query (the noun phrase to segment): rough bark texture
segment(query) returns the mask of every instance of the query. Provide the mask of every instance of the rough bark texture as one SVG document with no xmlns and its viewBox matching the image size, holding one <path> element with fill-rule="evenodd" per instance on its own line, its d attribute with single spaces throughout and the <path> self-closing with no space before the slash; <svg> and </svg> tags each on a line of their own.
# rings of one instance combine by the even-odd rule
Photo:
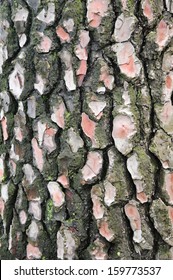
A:
<svg viewBox="0 0 173 280">
<path fill-rule="evenodd" d="M 45 0 L 0 0 L 0 7 L 0 183 L 1 187 L 0 200 L 0 259 L 173 259 L 173 108 L 172 101 L 173 79 L 173 2 L 168 0 Z"/>
</svg>

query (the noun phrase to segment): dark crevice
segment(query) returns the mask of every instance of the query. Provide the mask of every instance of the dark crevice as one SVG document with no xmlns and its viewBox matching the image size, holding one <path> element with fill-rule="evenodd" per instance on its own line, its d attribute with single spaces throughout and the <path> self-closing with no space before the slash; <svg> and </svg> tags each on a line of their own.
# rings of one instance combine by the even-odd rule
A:
<svg viewBox="0 0 173 280">
<path fill-rule="evenodd" d="M 173 91 L 171 94 L 171 103 L 173 107 Z"/>
<path fill-rule="evenodd" d="M 11 214 L 9 210 L 8 215 L 8 221 L 6 221 L 6 232 L 7 236 L 9 236 L 10 230 L 10 226 L 11 226 L 14 214 L 13 210 L 14 212 L 13 206 L 15 205 L 17 197 L 18 191 L 18 185 L 16 185 L 13 183 L 16 189 L 15 190 L 13 194 L 9 200 L 8 199 L 8 204 L 6 205 L 11 206 L 12 206 L 11 209 Z"/>
<path fill-rule="evenodd" d="M 83 259 L 83 253 L 88 247 L 91 243 L 92 229 L 93 218 L 92 209 L 92 202 L 91 197 L 89 197 L 87 203 L 87 220 L 85 220 L 86 237 L 83 241 L 81 245 L 78 248 L 78 256 L 80 260 Z"/>
<path fill-rule="evenodd" d="M 139 94 L 140 94 L 138 89 L 136 89 L 136 100 L 135 104 L 138 110 L 139 114 L 139 122 L 140 138 L 143 142 L 145 138 L 145 135 L 144 126 L 142 122 L 143 121 L 142 110 L 142 105 L 140 104 L 140 100 L 138 100 L 139 96 Z"/>
<path fill-rule="evenodd" d="M 57 10 L 56 12 L 57 17 L 54 24 L 56 26 L 58 26 L 59 23 L 62 17 L 64 6 L 65 8 L 66 2 L 67 1 L 60 0 L 61 2 L 61 4 L 59 4 L 58 8 L 58 12 Z"/>
<path fill-rule="evenodd" d="M 139 12 L 141 4 L 141 0 L 136 0 L 138 1 L 134 1 L 136 2 L 135 5 L 135 9 L 134 13 L 135 15 L 139 15 Z"/>
<path fill-rule="evenodd" d="M 154 163 L 156 166 L 156 170 L 154 175 L 154 179 L 155 185 L 154 191 L 152 195 L 152 199 L 154 200 L 159 198 L 159 184 L 160 174 L 162 167 L 160 160 L 157 158 L 158 157 L 154 155 L 156 154 L 151 153 L 149 149 L 148 153 L 151 158 L 154 162 Z"/>
<path fill-rule="evenodd" d="M 27 37 L 27 40 L 24 46 L 22 47 L 26 47 L 30 44 L 31 40 L 30 37 L 31 33 L 31 29 L 33 21 L 33 17 L 32 10 L 25 0 L 23 0 L 24 4 L 26 7 L 29 13 L 28 16 L 27 27 L 26 25 L 25 33 Z"/>
<path fill-rule="evenodd" d="M 87 0 L 83 0 L 82 2 L 84 11 L 83 21 L 83 25 L 85 28 L 86 24 L 87 12 Z"/>
<path fill-rule="evenodd" d="M 122 86 L 122 74 L 121 74 L 119 66 L 115 62 L 113 58 L 109 57 L 110 62 L 112 66 L 114 78 L 115 87 L 119 87 Z"/>
<path fill-rule="evenodd" d="M 87 159 L 87 157 L 89 150 L 85 136 L 85 135 L 82 128 L 81 124 L 82 118 L 78 124 L 78 126 L 79 134 L 83 141 L 84 145 L 83 150 L 84 148 L 85 153 L 84 154 L 84 164 L 86 163 Z M 79 112 L 80 110 L 80 115 L 82 115 L 83 111 L 83 105 L 84 107 L 83 103 L 84 103 L 85 92 L 82 86 L 79 90 L 79 99 L 80 107 Z"/>
<path fill-rule="evenodd" d="M 148 224 L 150 228 L 152 233 L 153 239 L 154 245 L 153 243 L 152 259 L 154 260 L 156 259 L 156 255 L 158 251 L 158 248 L 160 240 L 160 236 L 156 229 L 155 230 L 154 224 L 150 216 L 150 213 L 151 203 L 145 203 L 144 207 L 145 211 L 145 214 L 148 220 Z"/>
<path fill-rule="evenodd" d="M 16 256 L 18 259 L 19 257 L 16 253 L 18 252 L 16 252 L 18 248 L 17 243 L 18 242 L 16 242 L 16 246 L 14 246 L 13 242 L 12 243 L 12 247 L 10 251 L 13 257 L 14 256 L 16 260 Z M 19 216 L 15 208 L 13 210 L 13 218 L 11 223 L 11 227 L 13 226 L 13 222 L 14 216 L 17 220 L 19 221 L 17 221 L 20 226 L 19 217 Z M 26 247 L 27 243 L 27 237 L 26 232 L 20 232 L 22 235 L 22 242 L 26 243 L 25 244 Z M 26 259 L 26 254 L 25 252 L 21 252 L 23 253 L 23 258 L 21 255 L 20 258 L 22 259 Z M 12 241 L 13 241 L 13 232 L 12 234 Z M 17 241 L 18 240 L 14 240 L 16 241 Z M 13 231 L 13 228 L 12 229 Z M 9 233 L 10 235 L 10 232 Z"/>
<path fill-rule="evenodd" d="M 167 11 L 167 9 L 166 0 L 163 0 L 163 6 L 165 11 Z M 172 2 L 171 0 L 168 2 L 170 2 L 169 9 L 171 8 L 171 3 L 172 5 L 171 1 Z"/>
</svg>

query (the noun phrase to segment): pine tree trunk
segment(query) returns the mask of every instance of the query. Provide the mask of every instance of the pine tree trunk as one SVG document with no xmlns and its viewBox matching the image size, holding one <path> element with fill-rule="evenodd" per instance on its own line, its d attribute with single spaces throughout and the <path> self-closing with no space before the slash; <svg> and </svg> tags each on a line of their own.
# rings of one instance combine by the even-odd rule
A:
<svg viewBox="0 0 173 280">
<path fill-rule="evenodd" d="M 51 0 L 0 0 L 0 7 L 0 183 L 1 187 L 0 200 L 0 259 L 158 259 L 173 259 L 173 108 L 172 101 L 173 79 L 173 19 L 173 2 L 168 0 Z"/>
</svg>

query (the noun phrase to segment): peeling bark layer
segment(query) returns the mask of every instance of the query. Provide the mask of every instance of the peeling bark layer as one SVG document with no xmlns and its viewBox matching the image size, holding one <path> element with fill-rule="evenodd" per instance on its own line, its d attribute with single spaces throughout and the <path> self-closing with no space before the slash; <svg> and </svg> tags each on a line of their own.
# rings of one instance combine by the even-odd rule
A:
<svg viewBox="0 0 173 280">
<path fill-rule="evenodd" d="M 172 102 L 173 80 L 173 22 L 172 18 L 173 8 L 172 1 L 130 0 L 34 0 L 0 1 L 0 187 L 0 259 L 173 259 L 173 106 Z"/>
</svg>

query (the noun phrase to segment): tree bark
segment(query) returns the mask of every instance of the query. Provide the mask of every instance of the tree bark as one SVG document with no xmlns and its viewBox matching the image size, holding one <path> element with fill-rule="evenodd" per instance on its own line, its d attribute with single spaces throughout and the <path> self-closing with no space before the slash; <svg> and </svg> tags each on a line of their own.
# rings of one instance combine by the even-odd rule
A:
<svg viewBox="0 0 173 280">
<path fill-rule="evenodd" d="M 168 0 L 66 0 L 0 0 L 0 7 L 0 183 L 1 187 L 0 200 L 0 259 L 129 259 L 173 259 L 173 106 L 172 102 L 173 78 L 173 22 L 172 18 L 173 2 Z"/>
</svg>

